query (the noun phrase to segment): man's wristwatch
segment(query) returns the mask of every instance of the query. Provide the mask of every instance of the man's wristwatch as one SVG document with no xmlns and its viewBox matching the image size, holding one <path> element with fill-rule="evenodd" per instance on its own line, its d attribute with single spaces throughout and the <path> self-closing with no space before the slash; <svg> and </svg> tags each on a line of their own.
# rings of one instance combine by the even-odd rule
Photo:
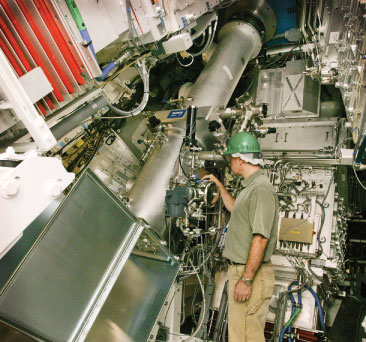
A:
<svg viewBox="0 0 366 342">
<path fill-rule="evenodd" d="M 240 278 L 247 286 L 251 286 L 253 281 L 252 279 L 244 278 L 246 277 L 242 276 Z"/>
</svg>

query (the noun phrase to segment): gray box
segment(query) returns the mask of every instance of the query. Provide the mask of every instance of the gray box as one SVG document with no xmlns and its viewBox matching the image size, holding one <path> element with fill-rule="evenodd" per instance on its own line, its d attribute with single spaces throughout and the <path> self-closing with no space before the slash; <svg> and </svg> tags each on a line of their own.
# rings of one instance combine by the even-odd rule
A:
<svg viewBox="0 0 366 342">
<path fill-rule="evenodd" d="M 35 103 L 42 98 L 53 91 L 52 86 L 45 75 L 43 71 L 40 67 L 36 67 L 19 78 L 19 80 L 24 89 L 32 103 Z"/>
<path fill-rule="evenodd" d="M 282 112 L 285 117 L 319 117 L 320 86 L 320 83 L 304 73 L 305 70 L 304 65 L 302 60 L 295 60 L 293 61 L 287 62 L 284 72 L 284 85 L 282 103 Z"/>
<path fill-rule="evenodd" d="M 285 68 L 269 69 L 260 71 L 258 81 L 256 101 L 257 105 L 264 103 L 268 103 L 268 117 L 294 118 L 307 117 L 319 117 L 320 107 L 320 83 L 304 73 L 305 69 L 304 64 L 302 60 L 288 61 Z"/>
</svg>

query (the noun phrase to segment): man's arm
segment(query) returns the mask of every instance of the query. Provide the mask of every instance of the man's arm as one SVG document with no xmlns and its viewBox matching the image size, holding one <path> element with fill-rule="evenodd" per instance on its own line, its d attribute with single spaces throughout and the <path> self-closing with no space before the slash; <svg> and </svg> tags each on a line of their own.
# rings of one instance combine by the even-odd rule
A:
<svg viewBox="0 0 366 342">
<path fill-rule="evenodd" d="M 259 234 L 255 234 L 252 241 L 251 245 L 248 259 L 245 271 L 243 274 L 244 277 L 252 280 L 262 261 L 264 256 L 264 252 L 268 241 L 268 239 Z"/>
<path fill-rule="evenodd" d="M 242 277 L 252 280 L 254 277 L 256 272 L 261 264 L 264 256 L 264 252 L 268 241 L 269 240 L 261 235 L 255 234 L 253 238 L 251 243 L 248 260 Z M 240 279 L 239 279 L 235 287 L 234 294 L 234 299 L 239 302 L 241 302 L 250 298 L 252 287 L 247 285 Z"/>
<path fill-rule="evenodd" d="M 211 181 L 215 183 L 217 186 L 220 194 L 222 198 L 224 204 L 226 208 L 229 212 L 231 212 L 234 205 L 235 200 L 228 191 L 225 187 L 214 175 L 210 174 L 211 175 L 207 175 L 202 178 L 204 180 L 206 179 Z"/>
</svg>

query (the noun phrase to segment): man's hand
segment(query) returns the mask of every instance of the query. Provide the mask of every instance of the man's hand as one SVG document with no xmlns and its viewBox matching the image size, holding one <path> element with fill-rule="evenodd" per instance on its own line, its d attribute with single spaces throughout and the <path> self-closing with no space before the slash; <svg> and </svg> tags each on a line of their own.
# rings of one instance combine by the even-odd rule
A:
<svg viewBox="0 0 366 342">
<path fill-rule="evenodd" d="M 234 202 L 235 200 L 227 190 L 223 184 L 212 174 L 210 174 L 203 177 L 202 176 L 202 180 L 209 180 L 216 184 L 218 188 L 220 194 L 223 200 L 223 202 L 226 208 L 230 213 L 232 209 L 234 204 Z M 218 198 L 213 199 L 216 201 L 217 199 Z M 214 204 L 214 201 L 211 203 Z"/>
<path fill-rule="evenodd" d="M 221 182 L 212 174 L 208 174 L 210 175 L 204 175 L 206 176 L 202 177 L 202 180 L 209 180 L 213 182 L 219 187 L 220 185 L 223 186 Z"/>
<path fill-rule="evenodd" d="M 238 302 L 244 302 L 245 300 L 249 300 L 250 296 L 251 296 L 252 286 L 249 286 L 244 283 L 241 279 L 239 279 L 236 284 L 234 291 L 234 299 Z"/>
</svg>

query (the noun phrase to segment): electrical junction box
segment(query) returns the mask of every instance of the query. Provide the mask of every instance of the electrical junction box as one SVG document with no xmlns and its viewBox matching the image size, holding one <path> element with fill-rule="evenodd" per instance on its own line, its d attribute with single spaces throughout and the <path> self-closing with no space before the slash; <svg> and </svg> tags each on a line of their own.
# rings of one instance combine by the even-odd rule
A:
<svg viewBox="0 0 366 342">
<path fill-rule="evenodd" d="M 354 150 L 352 149 L 341 149 L 340 160 L 340 164 L 343 165 L 352 165 L 353 163 L 354 154 Z"/>
<path fill-rule="evenodd" d="M 314 224 L 307 221 L 309 220 L 304 219 L 286 218 L 282 218 L 281 221 L 279 236 L 279 240 L 311 244 L 313 239 L 313 234 Z"/>
<path fill-rule="evenodd" d="M 173 190 L 167 190 L 166 193 L 165 202 L 167 206 L 167 215 L 173 217 L 183 217 L 185 216 L 185 212 L 184 210 L 188 202 L 189 193 L 189 189 L 185 187 L 178 187 Z"/>
<path fill-rule="evenodd" d="M 189 33 L 187 32 L 181 34 L 173 36 L 173 37 L 166 41 L 162 43 L 162 45 L 166 54 L 170 54 L 182 51 L 184 51 L 190 48 L 193 44 L 192 39 Z"/>
</svg>

